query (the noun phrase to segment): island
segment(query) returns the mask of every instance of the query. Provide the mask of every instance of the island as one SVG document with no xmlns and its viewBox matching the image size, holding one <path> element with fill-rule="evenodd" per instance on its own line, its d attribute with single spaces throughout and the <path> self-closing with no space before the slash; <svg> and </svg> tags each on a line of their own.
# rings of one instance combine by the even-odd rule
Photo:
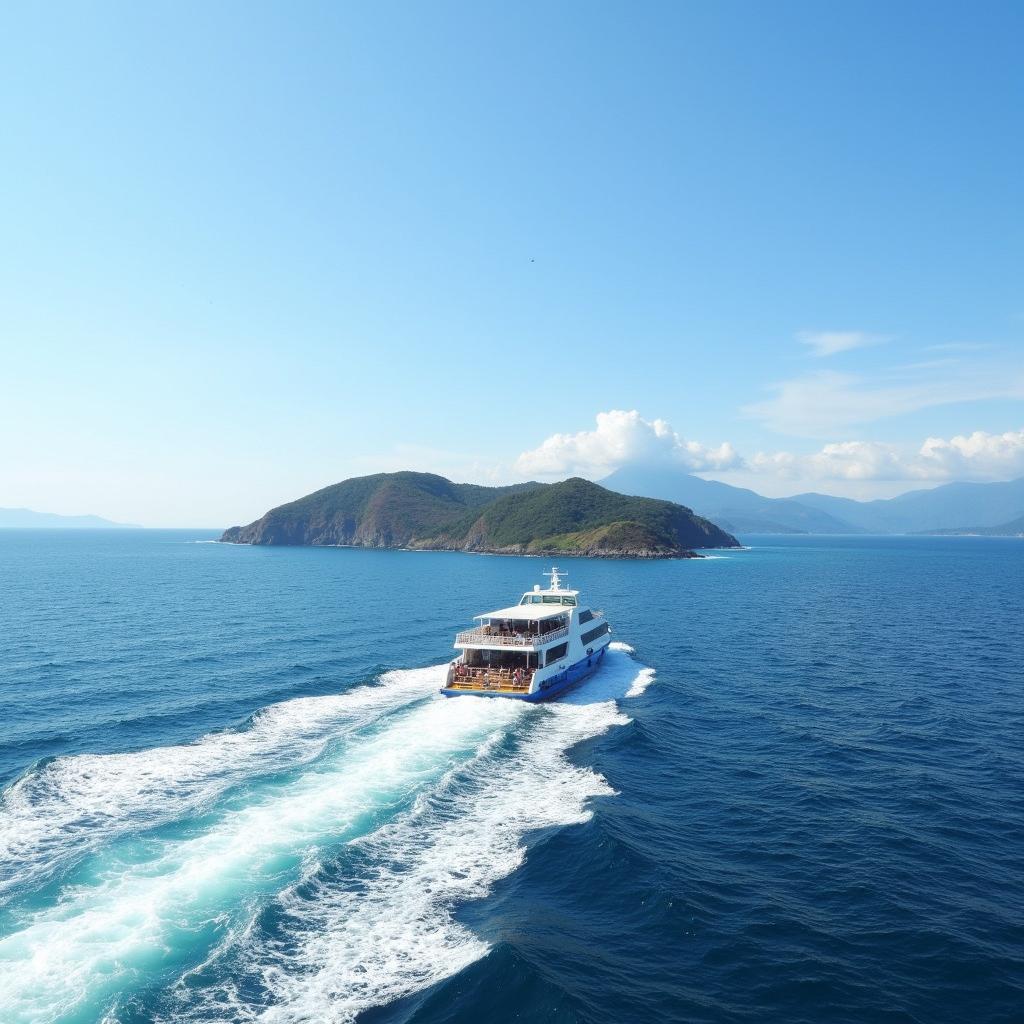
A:
<svg viewBox="0 0 1024 1024">
<path fill-rule="evenodd" d="M 534 482 L 501 487 L 456 483 L 434 474 L 406 471 L 351 478 L 273 509 L 249 525 L 229 528 L 221 537 L 222 542 L 257 545 L 297 545 L 440 550 L 548 556 L 573 555 L 613 558 L 701 558 L 694 549 L 741 547 L 735 537 L 681 505 L 669 501 L 623 495 L 578 477 L 548 485 Z"/>
</svg>

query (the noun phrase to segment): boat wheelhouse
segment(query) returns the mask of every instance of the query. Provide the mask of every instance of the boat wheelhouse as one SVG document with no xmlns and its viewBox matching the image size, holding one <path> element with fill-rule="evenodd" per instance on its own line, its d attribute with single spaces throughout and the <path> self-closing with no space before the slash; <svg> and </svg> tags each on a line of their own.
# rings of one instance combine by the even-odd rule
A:
<svg viewBox="0 0 1024 1024">
<path fill-rule="evenodd" d="M 562 588 L 564 573 L 552 568 L 549 588 L 543 591 L 539 585 L 524 594 L 517 604 L 475 616 L 477 625 L 456 635 L 454 647 L 462 653 L 450 663 L 442 693 L 449 696 L 466 695 L 511 697 L 534 702 L 554 698 L 579 682 L 597 668 L 610 641 L 611 630 L 601 611 L 593 610 L 580 602 L 579 591 Z"/>
</svg>

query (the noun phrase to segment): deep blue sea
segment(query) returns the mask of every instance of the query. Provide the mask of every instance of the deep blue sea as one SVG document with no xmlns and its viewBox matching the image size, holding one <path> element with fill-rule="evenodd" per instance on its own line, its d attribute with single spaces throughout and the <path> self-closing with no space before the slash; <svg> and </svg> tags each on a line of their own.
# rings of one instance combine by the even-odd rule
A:
<svg viewBox="0 0 1024 1024">
<path fill-rule="evenodd" d="M 455 630 L 542 580 L 539 560 L 454 554 L 223 546 L 202 531 L 0 532 L 0 1022 L 255 1022 L 467 1024 L 517 1022 L 1024 1022 L 1024 542 L 998 539 L 745 537 L 751 547 L 700 561 L 629 562 L 565 559 L 570 582 L 610 617 L 617 645 L 598 674 L 566 700 L 543 706 L 436 694 Z"/>
</svg>

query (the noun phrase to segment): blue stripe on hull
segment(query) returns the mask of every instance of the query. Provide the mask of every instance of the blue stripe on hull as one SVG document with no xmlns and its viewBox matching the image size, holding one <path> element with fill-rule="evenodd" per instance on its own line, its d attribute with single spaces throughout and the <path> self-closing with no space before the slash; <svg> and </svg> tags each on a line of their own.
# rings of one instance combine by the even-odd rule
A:
<svg viewBox="0 0 1024 1024">
<path fill-rule="evenodd" d="M 570 666 L 563 672 L 545 681 L 543 688 L 534 693 L 524 694 L 514 694 L 483 690 L 471 691 L 442 688 L 440 692 L 446 696 L 475 696 L 511 698 L 533 703 L 551 700 L 565 693 L 581 682 L 596 670 L 603 658 L 607 648 L 607 644 L 593 654 Z"/>
<path fill-rule="evenodd" d="M 593 654 L 572 665 L 562 673 L 546 680 L 538 692 L 526 695 L 523 699 L 529 702 L 539 702 L 553 699 L 567 692 L 594 672 L 603 658 L 607 644 Z"/>
</svg>

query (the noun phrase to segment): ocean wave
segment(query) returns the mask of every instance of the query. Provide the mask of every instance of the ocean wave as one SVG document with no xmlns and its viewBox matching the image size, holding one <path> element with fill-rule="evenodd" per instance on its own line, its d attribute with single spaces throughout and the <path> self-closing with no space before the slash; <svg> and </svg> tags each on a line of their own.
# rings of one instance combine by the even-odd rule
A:
<svg viewBox="0 0 1024 1024">
<path fill-rule="evenodd" d="M 99 854 L 88 882 L 66 888 L 55 905 L 19 914 L 19 929 L 0 939 L 0 1003 L 12 1022 L 55 1020 L 72 1009 L 83 1018 L 148 970 L 167 970 L 202 946 L 203 932 L 215 933 L 255 897 L 278 889 L 317 847 L 348 841 L 375 826 L 380 816 L 393 814 L 422 787 L 437 778 L 453 760 L 466 760 L 497 729 L 506 728 L 527 706 L 510 702 L 462 701 L 449 708 L 441 698 L 406 709 L 378 733 L 363 737 L 289 781 L 266 786 L 243 808 L 223 812 L 195 835 L 159 840 L 140 850 L 133 844 Z"/>
<path fill-rule="evenodd" d="M 642 695 L 654 680 L 655 672 L 652 668 L 643 668 L 637 674 L 635 679 L 626 694 L 627 697 L 636 697 Z"/>
<path fill-rule="evenodd" d="M 260 709 L 243 728 L 208 734 L 194 743 L 107 755 L 85 754 L 60 757 L 43 763 L 12 784 L 0 799 L 0 905 L 16 890 L 46 880 L 120 834 L 156 826 L 208 805 L 238 782 L 315 760 L 331 741 L 382 716 L 390 710 L 437 690 L 443 679 L 444 666 L 385 673 L 378 684 L 360 686 L 338 695 L 298 698 Z"/>
<path fill-rule="evenodd" d="M 249 928 L 239 948 L 222 951 L 231 966 L 219 972 L 220 981 L 203 990 L 184 977 L 179 987 L 179 1002 L 165 1021 L 229 1019 L 277 1024 L 349 1023 L 362 1012 L 440 982 L 487 954 L 489 946 L 453 918 L 457 905 L 487 895 L 494 883 L 520 867 L 526 853 L 525 836 L 537 830 L 580 823 L 590 819 L 589 799 L 614 794 L 605 779 L 593 770 L 571 764 L 566 755 L 574 745 L 629 721 L 615 701 L 634 690 L 638 676 L 650 672 L 617 651 L 591 681 L 562 701 L 535 709 L 519 742 L 508 750 L 496 744 L 487 754 L 453 770 L 402 815 L 350 843 L 347 853 L 356 862 L 347 870 L 326 870 L 322 861 L 310 865 L 302 881 L 284 890 L 275 900 L 285 922 L 270 939 Z M 255 987 L 265 997 L 255 1001 L 241 994 Z"/>
<path fill-rule="evenodd" d="M 587 819 L 589 797 L 612 792 L 602 777 L 565 759 L 572 745 L 627 721 L 615 701 L 629 693 L 643 671 L 625 652 L 612 651 L 598 674 L 559 703 L 539 706 L 470 697 L 421 699 L 438 685 L 440 668 L 390 674 L 389 685 L 361 688 L 343 696 L 276 705 L 255 717 L 249 730 L 211 736 L 186 747 L 160 748 L 74 766 L 72 791 L 36 790 L 22 810 L 51 808 L 73 822 L 81 840 L 93 848 L 87 864 L 47 905 L 14 905 L 10 932 L 0 939 L 0 1005 L 12 1024 L 63 1019 L 115 1019 L 130 991 L 169 974 L 189 979 L 200 962 L 208 969 L 241 950 L 258 977 L 260 997 L 249 1002 L 229 985 L 180 984 L 167 998 L 177 1007 L 168 1020 L 234 1018 L 273 1021 L 349 1020 L 361 1009 L 431 984 L 485 954 L 487 945 L 452 919 L 456 904 L 480 896 L 522 862 L 527 832 Z M 224 779 L 216 760 L 226 755 L 234 778 L 250 771 L 253 789 L 219 807 L 212 804 Z M 270 900 L 287 920 L 288 940 L 264 941 L 254 923 Z M 267 757 L 277 764 L 294 742 L 309 761 L 293 778 L 265 778 Z M 178 815 L 183 828 L 139 840 L 122 832 Z M 339 723 L 380 719 L 340 744 L 324 745 Z M 322 871 L 325 863 L 356 854 L 362 870 L 347 878 Z M 58 841 L 38 829 L 34 850 L 45 860 Z M 175 773 L 184 769 L 189 793 L 173 797 Z M 114 785 L 115 814 L 100 800 L 105 784 Z M 173 805 L 157 810 L 152 801 L 167 798 Z M 238 750 L 244 736 L 255 749 Z M 16 848 L 26 864 L 28 844 Z"/>
</svg>

